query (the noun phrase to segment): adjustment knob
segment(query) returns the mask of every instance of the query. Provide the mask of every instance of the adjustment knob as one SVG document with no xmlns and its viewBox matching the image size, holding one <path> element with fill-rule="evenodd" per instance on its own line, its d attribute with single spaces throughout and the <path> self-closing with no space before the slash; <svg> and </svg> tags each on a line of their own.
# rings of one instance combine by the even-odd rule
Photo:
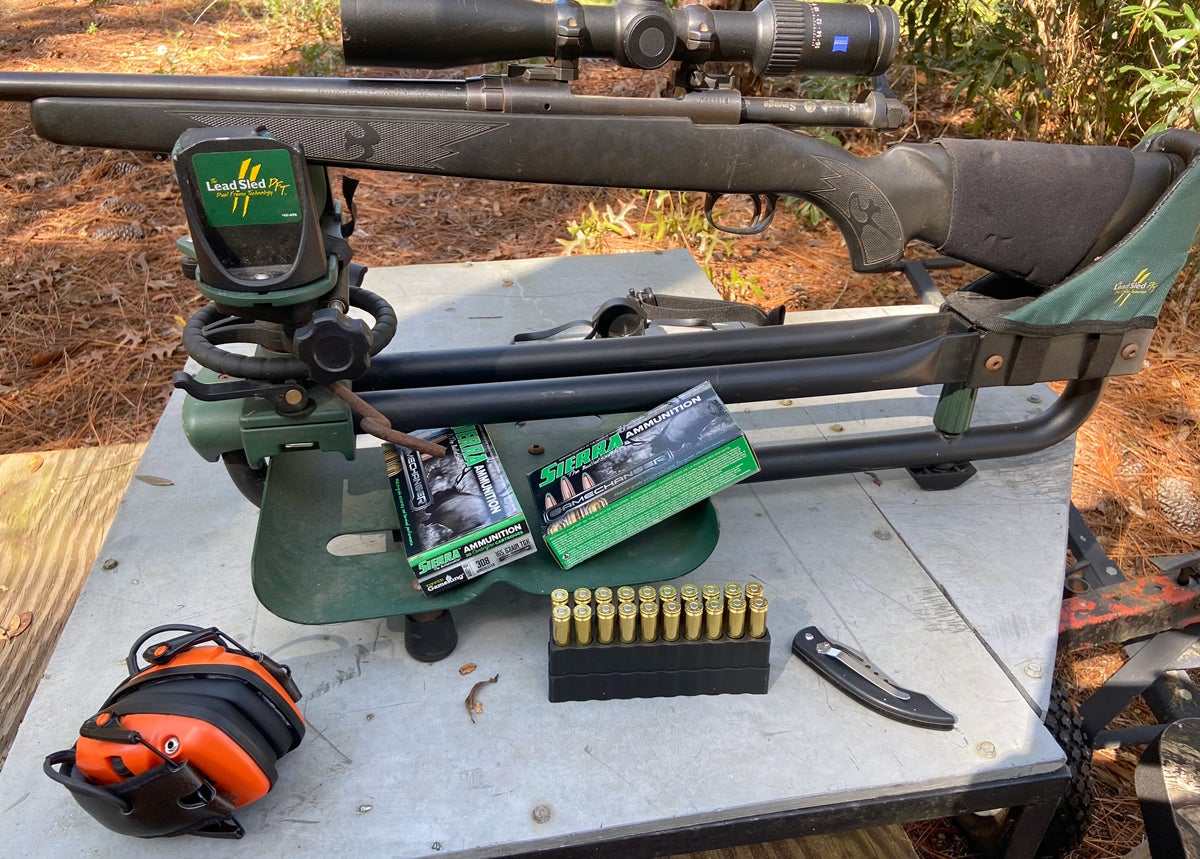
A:
<svg viewBox="0 0 1200 859">
<path fill-rule="evenodd" d="M 293 338 L 293 354 L 308 366 L 312 379 L 322 383 L 356 379 L 362 376 L 370 366 L 371 330 L 363 320 L 350 317 L 337 308 L 323 308 L 314 313 L 312 319 L 298 330 Z"/>
</svg>

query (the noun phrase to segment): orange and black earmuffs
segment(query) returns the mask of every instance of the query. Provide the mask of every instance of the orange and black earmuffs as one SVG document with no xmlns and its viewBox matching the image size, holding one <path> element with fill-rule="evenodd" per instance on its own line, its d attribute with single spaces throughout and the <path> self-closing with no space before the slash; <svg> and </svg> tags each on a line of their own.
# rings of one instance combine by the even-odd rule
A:
<svg viewBox="0 0 1200 859">
<path fill-rule="evenodd" d="M 75 747 L 48 755 L 43 770 L 70 791 L 78 803 L 102 824 L 119 833 L 146 838 L 189 834 L 240 839 L 244 831 L 231 812 L 266 795 L 277 779 L 275 761 L 298 746 L 304 736 L 304 720 L 296 706 L 301 697 L 287 667 L 260 653 L 250 652 L 216 628 L 170 625 L 149 630 L 134 643 L 127 657 L 128 678 L 113 691 L 98 712 L 83 724 Z M 166 631 L 185 634 L 146 647 L 141 655 L 149 666 L 140 667 L 137 652 L 144 643 Z"/>
</svg>

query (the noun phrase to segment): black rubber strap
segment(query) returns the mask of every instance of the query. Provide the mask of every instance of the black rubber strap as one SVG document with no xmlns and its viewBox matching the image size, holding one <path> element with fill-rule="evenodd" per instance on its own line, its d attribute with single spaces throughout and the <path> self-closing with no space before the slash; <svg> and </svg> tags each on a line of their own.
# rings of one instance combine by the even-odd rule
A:
<svg viewBox="0 0 1200 859">
<path fill-rule="evenodd" d="M 349 216 L 349 220 L 341 225 L 341 231 L 342 237 L 347 239 L 353 234 L 356 224 L 356 207 L 354 201 L 355 194 L 359 185 L 359 180 L 346 176 L 342 176 L 342 193 Z"/>
</svg>

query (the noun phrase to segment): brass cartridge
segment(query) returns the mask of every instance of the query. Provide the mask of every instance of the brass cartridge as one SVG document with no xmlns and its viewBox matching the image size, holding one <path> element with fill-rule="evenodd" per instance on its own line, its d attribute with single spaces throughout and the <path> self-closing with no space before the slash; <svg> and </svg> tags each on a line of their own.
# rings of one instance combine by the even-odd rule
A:
<svg viewBox="0 0 1200 859">
<path fill-rule="evenodd" d="M 700 595 L 698 587 L 693 584 L 685 584 L 680 588 L 679 595 L 679 601 L 684 605 L 694 600 L 698 600 Z"/>
<path fill-rule="evenodd" d="M 615 630 L 616 608 L 611 602 L 602 602 L 597 605 L 595 611 L 597 630 L 597 640 L 602 644 L 610 644 L 614 640 Z"/>
<path fill-rule="evenodd" d="M 581 645 L 587 645 L 591 643 L 592 635 L 592 620 L 593 612 L 590 604 L 577 604 L 574 610 L 574 622 L 576 642 Z"/>
<path fill-rule="evenodd" d="M 614 595 L 612 589 L 607 587 L 597 587 L 593 593 L 593 597 L 598 606 L 605 603 L 612 603 Z"/>
<path fill-rule="evenodd" d="M 743 594 L 742 584 L 735 582 L 729 582 L 724 585 L 723 591 L 726 602 L 735 598 L 741 598 Z"/>
<path fill-rule="evenodd" d="M 641 634 L 641 640 L 645 642 L 652 642 L 656 640 L 658 633 L 658 623 L 660 611 L 658 601 L 643 601 L 640 606 Z"/>
<path fill-rule="evenodd" d="M 678 591 L 676 587 L 672 585 L 667 584 L 658 587 L 658 597 L 661 603 L 664 603 L 678 599 Z"/>
<path fill-rule="evenodd" d="M 730 598 L 726 605 L 728 618 L 727 631 L 730 638 L 739 639 L 743 636 L 745 630 L 747 609 L 746 602 L 741 596 Z"/>
<path fill-rule="evenodd" d="M 680 603 L 673 599 L 668 601 L 664 601 L 661 608 L 662 636 L 665 641 L 672 642 L 678 640 L 680 633 L 680 623 L 682 611 Z"/>
<path fill-rule="evenodd" d="M 764 590 L 762 584 L 757 582 L 749 582 L 744 587 L 744 598 L 748 604 L 755 598 L 764 596 Z"/>
<path fill-rule="evenodd" d="M 565 588 L 557 588 L 551 591 L 550 597 L 552 606 L 565 605 L 569 602 L 570 594 Z"/>
<path fill-rule="evenodd" d="M 618 603 L 633 603 L 636 598 L 636 592 L 632 587 L 626 586 L 622 586 L 617 589 L 616 595 Z"/>
<path fill-rule="evenodd" d="M 765 635 L 768 607 L 768 600 L 763 597 L 757 597 L 749 602 L 749 635 L 753 638 L 761 638 Z"/>
<path fill-rule="evenodd" d="M 706 584 L 701 587 L 701 601 L 707 603 L 708 600 L 718 598 L 722 596 L 722 592 L 718 585 L 709 583 L 711 584 Z"/>
<path fill-rule="evenodd" d="M 565 646 L 571 643 L 571 621 L 572 613 L 570 608 L 565 605 L 557 605 L 552 608 L 552 623 L 554 643 L 559 646 Z"/>
<path fill-rule="evenodd" d="M 684 638 L 690 641 L 695 641 L 700 639 L 703 625 L 704 609 L 699 600 L 691 600 L 685 604 Z"/>
<path fill-rule="evenodd" d="M 724 602 L 716 598 L 708 600 L 705 604 L 705 619 L 706 637 L 710 640 L 720 639 L 722 632 L 724 609 Z"/>
<path fill-rule="evenodd" d="M 575 590 L 573 596 L 576 606 L 583 605 L 590 605 L 592 598 L 592 593 L 590 589 L 582 587 Z"/>
<path fill-rule="evenodd" d="M 657 589 L 651 585 L 646 585 L 639 588 L 637 593 L 638 599 L 641 603 L 652 602 L 657 603 L 658 597 Z"/>
<path fill-rule="evenodd" d="M 636 640 L 637 634 L 638 607 L 631 602 L 619 603 L 618 610 L 618 632 L 620 643 L 630 643 Z"/>
</svg>

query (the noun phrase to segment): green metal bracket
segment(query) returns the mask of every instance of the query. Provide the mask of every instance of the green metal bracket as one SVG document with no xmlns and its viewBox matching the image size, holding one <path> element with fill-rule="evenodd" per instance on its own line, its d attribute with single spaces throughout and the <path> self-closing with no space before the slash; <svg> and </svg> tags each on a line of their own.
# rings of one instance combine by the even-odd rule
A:
<svg viewBox="0 0 1200 859">
<path fill-rule="evenodd" d="M 308 395 L 317 403 L 311 413 L 301 417 L 279 415 L 268 400 L 255 397 L 215 401 L 200 401 L 190 396 L 186 397 L 183 406 L 183 427 L 189 443 L 207 461 L 216 462 L 222 454 L 243 449 L 251 467 L 260 468 L 268 458 L 290 451 L 319 450 L 339 453 L 348 460 L 355 457 L 355 438 L 352 415 L 349 409 L 322 385 L 305 384 Z M 220 380 L 216 373 L 203 369 L 195 374 L 198 381 L 212 384 Z"/>
</svg>

